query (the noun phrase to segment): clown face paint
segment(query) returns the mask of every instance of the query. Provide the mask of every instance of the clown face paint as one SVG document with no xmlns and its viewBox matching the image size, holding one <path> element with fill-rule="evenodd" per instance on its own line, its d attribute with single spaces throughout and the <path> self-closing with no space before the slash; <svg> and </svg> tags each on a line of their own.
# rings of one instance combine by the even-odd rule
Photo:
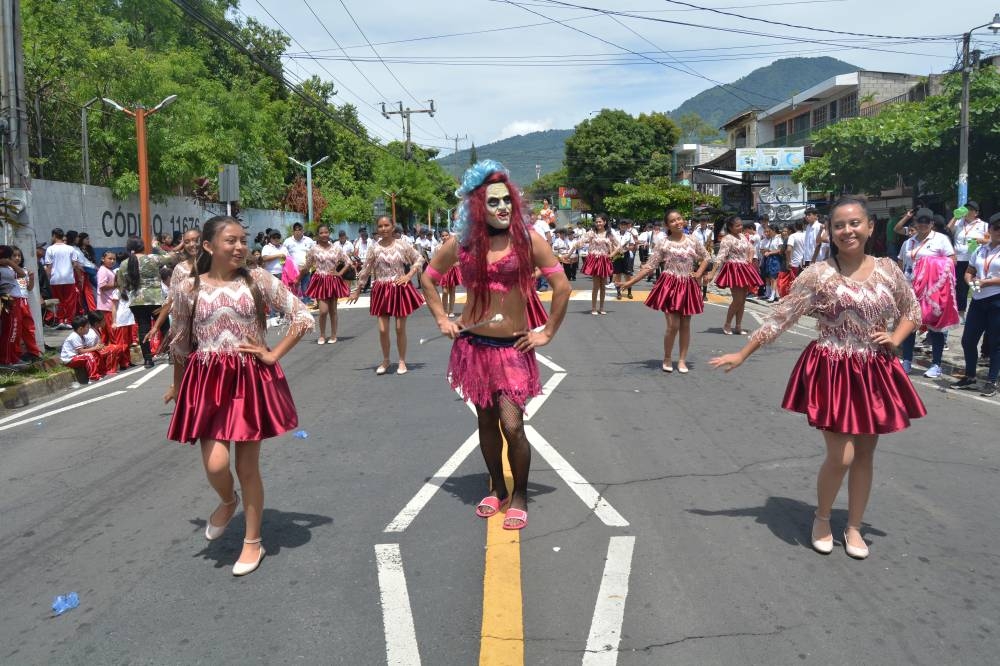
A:
<svg viewBox="0 0 1000 666">
<path fill-rule="evenodd" d="M 511 199 L 508 187 L 503 183 L 494 183 L 487 186 L 486 191 L 486 203 L 487 223 L 492 227 L 498 229 L 508 229 L 511 219 Z"/>
</svg>

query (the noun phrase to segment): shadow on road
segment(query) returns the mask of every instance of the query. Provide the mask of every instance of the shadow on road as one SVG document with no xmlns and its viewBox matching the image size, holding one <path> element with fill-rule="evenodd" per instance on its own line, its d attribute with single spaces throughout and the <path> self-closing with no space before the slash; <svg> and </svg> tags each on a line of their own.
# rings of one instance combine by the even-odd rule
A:
<svg viewBox="0 0 1000 666">
<path fill-rule="evenodd" d="M 487 472 L 459 476 L 451 476 L 440 488 L 470 506 L 476 506 L 489 491 L 489 477 Z M 529 503 L 538 496 L 552 493 L 555 489 L 554 487 L 536 483 L 529 481 L 527 490 Z"/>
<path fill-rule="evenodd" d="M 756 523 L 766 525 L 776 537 L 789 544 L 811 548 L 811 532 L 815 506 L 795 499 L 784 497 L 769 497 L 763 506 L 716 510 L 688 509 L 689 513 L 704 516 L 753 517 Z M 833 509 L 832 514 L 832 521 L 835 540 L 840 541 L 839 533 L 847 523 L 847 511 L 842 509 Z M 863 522 L 863 534 L 867 537 L 877 536 L 882 538 L 887 534 Z"/>
<path fill-rule="evenodd" d="M 262 535 L 268 555 L 276 555 L 284 548 L 296 548 L 304 545 L 312 539 L 312 529 L 333 523 L 333 518 L 320 515 L 295 512 L 286 512 L 275 509 L 264 508 Z M 236 561 L 242 547 L 242 540 L 245 529 L 244 515 L 241 511 L 230 524 L 224 536 L 215 541 L 207 542 L 205 548 L 192 556 L 215 561 L 215 568 L 230 566 Z M 206 524 L 204 517 L 188 521 L 202 532 Z"/>
</svg>

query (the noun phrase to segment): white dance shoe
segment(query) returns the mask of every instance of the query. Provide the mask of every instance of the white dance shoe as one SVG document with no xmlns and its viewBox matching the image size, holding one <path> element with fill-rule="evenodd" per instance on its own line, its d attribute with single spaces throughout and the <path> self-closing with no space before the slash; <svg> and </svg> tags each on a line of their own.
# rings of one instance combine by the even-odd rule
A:
<svg viewBox="0 0 1000 666">
<path fill-rule="evenodd" d="M 232 571 L 233 576 L 244 576 L 253 572 L 259 567 L 266 554 L 264 547 L 260 545 L 259 550 L 258 557 L 256 561 L 249 563 L 242 563 L 238 561 L 234 564 Z M 261 537 L 254 539 L 245 539 L 243 543 L 247 544 L 261 544 Z"/>
<path fill-rule="evenodd" d="M 212 541 L 221 537 L 225 531 L 228 525 L 236 514 L 236 509 L 224 525 L 220 526 L 216 526 L 211 523 L 211 514 L 206 522 L 205 537 L 207 540 Z M 234 499 L 230 502 L 224 502 L 220 504 L 223 506 L 232 506 L 238 504 L 239 500 L 239 496 L 234 490 Z"/>
</svg>

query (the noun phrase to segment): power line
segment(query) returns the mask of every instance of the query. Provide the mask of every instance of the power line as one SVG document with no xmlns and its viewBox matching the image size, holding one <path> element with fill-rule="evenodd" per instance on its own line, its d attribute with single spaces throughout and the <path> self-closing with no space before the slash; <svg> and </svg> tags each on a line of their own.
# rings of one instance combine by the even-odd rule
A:
<svg viewBox="0 0 1000 666">
<path fill-rule="evenodd" d="M 329 37 L 331 38 L 339 50 L 347 57 L 347 53 L 336 38 L 318 15 L 309 4 L 308 0 L 303 0 L 303 2 Z M 352 60 L 351 62 L 354 68 L 364 79 L 378 96 L 383 99 L 386 97 L 362 71 Z"/>
<path fill-rule="evenodd" d="M 348 8 L 344 0 L 339 0 L 342 7 L 365 41 L 390 75 L 397 83 L 400 87 L 415 103 L 420 104 L 424 102 L 417 99 L 402 82 L 385 62 L 380 55 Z M 434 121 L 444 134 L 447 138 L 447 133 L 435 118 Z"/>
</svg>

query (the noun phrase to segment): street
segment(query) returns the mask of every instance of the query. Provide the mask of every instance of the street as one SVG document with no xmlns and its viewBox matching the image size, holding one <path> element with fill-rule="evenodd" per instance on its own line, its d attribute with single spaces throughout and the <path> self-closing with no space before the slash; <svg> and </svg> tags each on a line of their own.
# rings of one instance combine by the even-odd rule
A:
<svg viewBox="0 0 1000 666">
<path fill-rule="evenodd" d="M 708 368 L 707 358 L 738 349 L 746 338 L 721 335 L 724 306 L 713 302 L 694 320 L 690 375 L 661 372 L 663 316 L 634 301 L 616 301 L 611 288 L 605 317 L 590 316 L 589 291 L 577 293 L 555 342 L 541 350 L 545 394 L 529 404 L 526 425 L 533 452 L 528 526 L 518 534 L 476 517 L 473 509 L 488 487 L 476 437 L 476 418 L 445 381 L 449 341 L 417 342 L 438 332 L 425 307 L 409 320 L 408 375 L 374 375 L 379 358 L 376 327 L 366 308 L 341 309 L 337 345 L 317 346 L 313 331 L 283 361 L 307 439 L 287 434 L 263 444 L 262 465 L 266 494 L 263 536 L 268 555 L 259 571 L 239 580 L 230 574 L 243 534 L 242 508 L 220 541 L 204 540 L 205 520 L 218 501 L 204 477 L 199 450 L 164 439 L 171 411 L 160 399 L 171 377 L 165 363 L 69 392 L 0 419 L 3 483 L 0 493 L 0 661 L 6 664 L 206 663 L 429 664 L 794 664 L 991 664 L 1000 645 L 996 499 L 997 472 L 996 402 L 912 375 L 929 415 L 879 443 L 873 492 L 863 532 L 873 551 L 865 562 L 849 559 L 840 545 L 846 520 L 846 483 L 834 509 L 835 552 L 821 556 L 809 547 L 817 470 L 824 456 L 821 436 L 801 416 L 779 409 L 787 376 L 813 333 L 805 320 L 730 375 Z M 80 607 L 52 618 L 52 597 L 78 591 Z"/>
</svg>

